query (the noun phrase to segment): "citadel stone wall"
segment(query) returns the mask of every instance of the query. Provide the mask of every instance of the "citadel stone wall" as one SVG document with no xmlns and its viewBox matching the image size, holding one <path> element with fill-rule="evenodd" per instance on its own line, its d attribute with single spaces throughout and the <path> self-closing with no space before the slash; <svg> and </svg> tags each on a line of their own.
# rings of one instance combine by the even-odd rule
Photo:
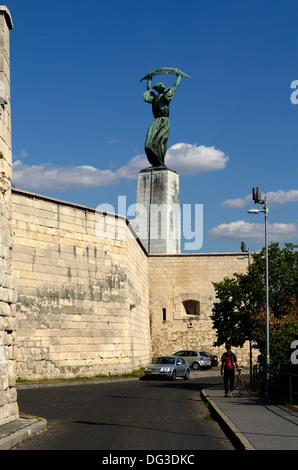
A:
<svg viewBox="0 0 298 470">
<path fill-rule="evenodd" d="M 11 225 L 11 163 L 12 159 L 11 138 L 10 80 L 10 41 L 9 32 L 12 27 L 12 21 L 8 9 L 4 6 L 0 6 L 0 426 L 18 418 L 17 396 L 15 386 L 15 305 L 14 286 L 11 268 L 11 256 L 13 239 Z"/>
<path fill-rule="evenodd" d="M 224 347 L 216 348 L 213 345 L 216 340 L 216 331 L 212 328 L 213 324 L 211 318 L 213 305 L 216 300 L 214 287 L 212 283 L 221 281 L 225 277 L 232 277 L 235 272 L 246 273 L 248 265 L 248 260 L 244 258 L 242 253 L 225 253 L 213 254 L 204 254 L 158 255 L 149 255 L 149 276 L 150 296 L 149 301 L 152 326 L 152 355 L 171 354 L 184 349 L 204 350 L 220 356 L 224 351 Z M 239 365 L 249 366 L 249 343 L 242 348 L 232 350 L 236 352 Z M 197 310 L 192 314 L 187 313 L 185 306 L 186 301 L 192 301 L 197 306 Z"/>
<path fill-rule="evenodd" d="M 12 263 L 17 295 L 17 376 L 24 379 L 65 378 L 80 376 L 90 377 L 98 374 L 123 373 L 146 365 L 152 356 L 160 354 L 171 354 L 180 349 L 203 349 L 220 355 L 224 349 L 212 347 L 216 338 L 210 317 L 215 299 L 213 283 L 237 272 L 246 272 L 248 263 L 239 253 L 213 254 L 149 255 L 129 229 L 125 218 L 104 213 L 98 213 L 93 209 L 18 190 L 12 190 L 14 243 Z M 236 351 L 241 365 L 249 365 L 249 345 Z M 188 300 L 197 304 L 197 311 L 192 314 L 187 313 L 185 304 Z"/>
<path fill-rule="evenodd" d="M 18 298 L 17 303 L 17 376 L 26 379 L 88 377 L 100 374 L 124 373 L 138 368 L 149 360 L 151 353 L 151 345 L 149 325 L 147 254 L 127 228 L 127 219 L 109 214 L 99 214 L 93 209 L 64 202 L 21 191 L 13 190 L 13 225 L 14 233 L 13 270 Z"/>
</svg>

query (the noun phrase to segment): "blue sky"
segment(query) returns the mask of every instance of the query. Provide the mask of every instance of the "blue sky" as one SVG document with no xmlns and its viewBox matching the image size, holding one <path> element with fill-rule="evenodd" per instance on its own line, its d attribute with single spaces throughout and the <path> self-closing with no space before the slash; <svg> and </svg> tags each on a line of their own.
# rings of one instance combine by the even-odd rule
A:
<svg viewBox="0 0 298 470">
<path fill-rule="evenodd" d="M 248 215 L 247 210 L 254 207 L 251 197 L 252 188 L 258 185 L 267 196 L 269 207 L 269 240 L 298 243 L 298 107 L 294 81 L 298 79 L 297 51 L 298 35 L 297 21 L 298 5 L 297 0 L 187 0 L 183 1 L 97 0 L 6 0 L 15 25 L 11 35 L 11 87 L 12 103 L 13 183 L 18 188 L 93 207 L 106 202 L 118 208 L 118 196 L 127 196 L 127 206 L 136 202 L 137 176 L 139 169 L 149 166 L 144 153 L 145 136 L 152 119 L 152 111 L 142 98 L 147 83 L 139 81 L 146 73 L 160 67 L 179 67 L 192 78 L 182 80 L 170 107 L 170 133 L 166 163 L 180 174 L 180 204 L 204 204 L 202 252 L 238 251 L 243 240 L 253 252 L 264 245 L 264 214 Z M 165 79 L 167 86 L 171 86 L 175 77 L 157 77 L 157 81 Z"/>
</svg>

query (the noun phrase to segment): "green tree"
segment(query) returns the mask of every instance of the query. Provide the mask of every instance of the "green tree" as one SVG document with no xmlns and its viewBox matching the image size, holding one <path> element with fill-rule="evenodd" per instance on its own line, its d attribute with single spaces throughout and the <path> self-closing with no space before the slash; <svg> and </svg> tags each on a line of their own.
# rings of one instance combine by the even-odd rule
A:
<svg viewBox="0 0 298 470">
<path fill-rule="evenodd" d="M 292 298 L 288 300 L 288 304 L 283 306 L 279 312 L 278 316 L 276 316 L 271 312 L 269 317 L 270 337 L 270 350 L 271 368 L 277 373 L 281 371 L 286 371 L 292 368 L 289 360 L 291 353 L 290 347 L 293 340 L 298 340 L 298 311 L 296 299 Z M 266 311 L 264 307 L 258 314 L 253 315 L 254 335 L 260 351 L 266 351 Z"/>
<path fill-rule="evenodd" d="M 217 331 L 217 340 L 214 346 L 219 346 L 228 341 L 235 346 L 242 347 L 247 340 L 254 344 L 256 348 L 260 350 L 261 354 L 265 354 L 266 343 L 265 338 L 266 297 L 265 278 L 265 248 L 252 256 L 253 260 L 247 274 L 235 273 L 233 279 L 225 278 L 222 282 L 214 283 L 217 301 L 214 305 L 212 313 L 213 326 Z M 273 358 L 273 362 L 277 364 L 275 358 L 281 355 L 289 359 L 288 351 L 289 345 L 293 340 L 298 339 L 298 320 L 297 316 L 298 298 L 298 246 L 291 244 L 287 244 L 281 249 L 278 243 L 273 243 L 268 246 L 269 275 L 270 335 L 275 339 L 270 352 Z"/>
<path fill-rule="evenodd" d="M 250 322 L 252 304 L 250 295 L 250 287 L 247 282 L 247 276 L 235 273 L 233 278 L 225 278 L 222 282 L 214 283 L 217 301 L 214 305 L 211 318 L 213 322 L 213 326 L 217 331 L 217 340 L 214 345 L 219 346 L 226 342 L 242 347 L 245 342 L 252 339 L 251 320 Z"/>
<path fill-rule="evenodd" d="M 297 304 L 298 300 L 298 245 L 287 244 L 281 249 L 278 243 L 273 243 L 269 245 L 268 253 L 269 252 L 269 297 L 270 311 L 277 317 L 282 315 L 284 306 L 286 309 L 292 299 Z M 260 253 L 253 256 L 253 262 L 248 274 L 257 284 L 259 291 L 258 306 L 260 308 L 265 305 L 266 300 L 265 283 L 265 249 L 263 248 Z"/>
</svg>

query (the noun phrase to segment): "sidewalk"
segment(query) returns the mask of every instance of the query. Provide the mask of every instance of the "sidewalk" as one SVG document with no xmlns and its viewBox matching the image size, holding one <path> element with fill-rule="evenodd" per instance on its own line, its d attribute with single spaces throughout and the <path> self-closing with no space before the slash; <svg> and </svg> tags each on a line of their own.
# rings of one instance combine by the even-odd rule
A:
<svg viewBox="0 0 298 470">
<path fill-rule="evenodd" d="M 233 394 L 233 398 L 225 398 L 223 388 L 214 388 L 206 389 L 202 391 L 203 398 L 208 402 L 210 407 L 220 420 L 234 441 L 237 448 L 244 450 L 298 450 L 298 412 L 282 406 L 271 404 L 268 405 L 264 400 L 244 390 L 244 398 L 239 398 L 237 390 Z"/>
<path fill-rule="evenodd" d="M 47 421 L 43 419 L 36 417 L 24 416 L 20 416 L 20 418 L 13 421 L 4 425 L 0 426 L 0 450 L 9 450 L 19 443 L 23 441 L 37 433 L 47 428 Z"/>
</svg>

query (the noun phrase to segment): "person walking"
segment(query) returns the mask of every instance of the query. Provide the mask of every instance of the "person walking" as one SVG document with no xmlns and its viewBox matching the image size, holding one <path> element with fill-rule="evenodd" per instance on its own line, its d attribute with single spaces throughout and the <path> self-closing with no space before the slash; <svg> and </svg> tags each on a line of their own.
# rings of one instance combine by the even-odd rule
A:
<svg viewBox="0 0 298 470">
<path fill-rule="evenodd" d="M 224 397 L 232 397 L 233 393 L 235 377 L 235 366 L 239 369 L 238 365 L 236 355 L 232 352 L 230 344 L 226 343 L 225 348 L 226 346 L 226 352 L 222 355 L 221 362 L 221 375 L 223 375 L 225 393 Z"/>
</svg>

